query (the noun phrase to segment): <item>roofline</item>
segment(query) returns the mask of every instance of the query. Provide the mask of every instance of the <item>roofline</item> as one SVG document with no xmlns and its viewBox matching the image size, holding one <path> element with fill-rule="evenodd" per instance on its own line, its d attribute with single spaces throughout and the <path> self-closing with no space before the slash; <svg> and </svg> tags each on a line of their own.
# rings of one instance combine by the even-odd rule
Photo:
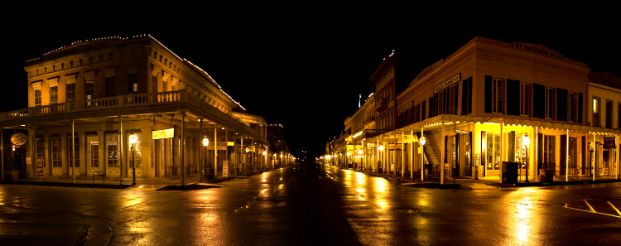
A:
<svg viewBox="0 0 621 246">
<path fill-rule="evenodd" d="M 25 62 L 27 67 L 40 61 L 44 61 L 49 56 L 57 54 L 61 52 L 70 50 L 79 47 L 88 45 L 92 45 L 99 42 L 110 40 L 124 41 L 127 40 L 137 40 L 141 39 L 150 40 L 154 42 L 166 50 L 182 62 L 188 65 L 192 68 L 196 70 L 200 74 L 206 76 L 206 78 L 216 85 L 221 92 L 225 95 L 235 104 L 245 111 L 247 110 L 238 102 L 222 89 L 220 85 L 216 81 L 213 77 L 203 69 L 199 67 L 186 58 L 182 58 L 166 46 L 152 35 L 150 34 L 141 34 L 137 35 L 134 35 L 130 37 L 114 36 L 96 38 L 88 40 L 79 40 L 75 41 L 68 45 L 60 47 L 44 53 L 39 57 L 26 60 Z"/>
</svg>

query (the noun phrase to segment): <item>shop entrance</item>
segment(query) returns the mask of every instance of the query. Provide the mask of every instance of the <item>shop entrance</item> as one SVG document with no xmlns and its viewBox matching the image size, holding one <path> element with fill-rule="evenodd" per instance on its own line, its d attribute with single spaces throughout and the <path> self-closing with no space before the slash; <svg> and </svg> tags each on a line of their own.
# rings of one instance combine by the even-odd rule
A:
<svg viewBox="0 0 621 246">
<path fill-rule="evenodd" d="M 92 176 L 97 175 L 103 174 L 103 165 L 101 165 L 99 155 L 99 139 L 97 135 L 88 135 L 86 138 L 87 147 L 86 160 L 86 164 L 88 169 L 88 174 Z"/>
<path fill-rule="evenodd" d="M 501 140 L 499 134 L 489 133 L 483 131 L 482 134 L 482 159 L 484 166 L 484 170 L 483 177 L 499 177 L 501 156 Z"/>
<path fill-rule="evenodd" d="M 566 161 L 567 155 L 569 158 L 569 168 L 568 172 L 570 176 L 577 176 L 577 153 L 576 155 L 577 149 L 577 139 L 570 137 L 569 140 L 569 154 L 566 153 L 567 147 L 567 135 L 561 135 L 560 150 L 560 163 L 559 167 L 561 176 L 565 175 L 566 171 Z"/>
</svg>

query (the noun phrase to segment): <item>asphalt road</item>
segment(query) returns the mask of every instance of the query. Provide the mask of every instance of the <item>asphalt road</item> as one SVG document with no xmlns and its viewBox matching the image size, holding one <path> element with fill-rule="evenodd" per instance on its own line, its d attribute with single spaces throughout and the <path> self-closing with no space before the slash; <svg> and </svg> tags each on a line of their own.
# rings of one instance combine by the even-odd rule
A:
<svg viewBox="0 0 621 246">
<path fill-rule="evenodd" d="M 474 189 L 433 189 L 404 186 L 351 170 L 341 170 L 309 164 L 264 173 L 247 178 L 231 180 L 220 184 L 218 188 L 181 191 L 158 191 L 148 187 L 140 187 L 121 190 L 86 188 L 48 187 L 24 185 L 0 185 L 0 245 L 108 245 L 412 245 L 621 245 L 621 183 L 543 187 L 499 188 L 481 185 Z"/>
</svg>

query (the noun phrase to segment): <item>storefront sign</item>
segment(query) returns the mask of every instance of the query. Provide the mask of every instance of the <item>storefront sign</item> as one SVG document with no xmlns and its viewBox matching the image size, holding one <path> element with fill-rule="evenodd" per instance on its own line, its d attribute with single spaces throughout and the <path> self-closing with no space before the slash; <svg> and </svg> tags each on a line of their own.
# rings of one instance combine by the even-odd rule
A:
<svg viewBox="0 0 621 246">
<path fill-rule="evenodd" d="M 25 134 L 21 133 L 15 133 L 11 136 L 10 141 L 15 145 L 20 146 L 25 144 L 27 140 L 27 136 Z"/>
<path fill-rule="evenodd" d="M 456 83 L 460 81 L 460 74 L 456 74 L 456 75 L 452 77 L 444 82 L 435 86 L 433 89 L 433 93 L 436 93 L 441 91 L 446 88 L 447 88 Z"/>
<path fill-rule="evenodd" d="M 174 136 L 174 128 L 168 128 L 170 129 L 158 130 L 152 131 L 152 139 L 160 139 L 173 138 Z"/>
<path fill-rule="evenodd" d="M 615 147 L 615 138 L 613 137 L 605 137 L 604 140 L 604 149 L 614 149 Z"/>
<path fill-rule="evenodd" d="M 228 141 L 227 144 L 227 146 L 232 147 L 236 144 L 235 143 L 234 141 Z"/>
</svg>

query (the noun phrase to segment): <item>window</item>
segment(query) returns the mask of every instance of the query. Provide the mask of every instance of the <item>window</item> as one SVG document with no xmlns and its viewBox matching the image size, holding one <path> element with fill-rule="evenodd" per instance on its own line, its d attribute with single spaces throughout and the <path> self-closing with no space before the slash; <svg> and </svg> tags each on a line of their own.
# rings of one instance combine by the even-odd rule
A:
<svg viewBox="0 0 621 246">
<path fill-rule="evenodd" d="M 486 75 L 485 78 L 485 112 L 490 113 L 503 113 L 504 111 L 505 90 L 504 89 L 505 84 L 503 79 L 496 78 L 492 78 L 492 76 Z"/>
<path fill-rule="evenodd" d="M 128 74 L 127 81 L 128 79 L 128 93 L 137 93 L 138 91 L 138 78 L 137 74 Z"/>
<path fill-rule="evenodd" d="M 550 136 L 546 135 L 544 136 L 543 151 L 543 162 L 544 164 L 548 164 L 546 168 L 545 166 L 544 168 L 549 169 L 554 169 L 555 167 L 555 136 Z"/>
<path fill-rule="evenodd" d="M 461 114 L 464 115 L 471 114 L 472 112 L 472 76 L 471 76 L 466 79 L 462 85 L 461 92 Z"/>
<path fill-rule="evenodd" d="M 39 171 L 39 168 L 43 168 L 46 166 L 45 149 L 45 139 L 41 136 L 37 136 L 35 140 L 36 148 L 36 166 Z"/>
<path fill-rule="evenodd" d="M 546 107 L 546 118 L 549 119 L 556 119 L 556 90 L 553 88 L 547 88 Z"/>
<path fill-rule="evenodd" d="M 545 97 L 546 99 L 545 92 L 545 86 L 540 84 L 533 84 L 533 105 L 537 105 L 531 108 L 533 108 L 533 117 L 540 118 L 542 119 L 545 118 L 545 101 L 546 103 Z"/>
<path fill-rule="evenodd" d="M 162 92 L 166 92 L 167 90 L 167 81 L 162 81 Z"/>
<path fill-rule="evenodd" d="M 106 93 L 106 97 L 109 97 L 114 96 L 114 77 L 109 77 L 105 78 L 105 84 L 106 88 L 105 93 Z"/>
<path fill-rule="evenodd" d="M 532 85 L 523 83 L 520 90 L 521 91 L 520 96 L 521 94 L 520 111 L 520 115 L 529 116 L 531 115 L 531 104 L 532 100 L 531 93 L 531 86 Z"/>
<path fill-rule="evenodd" d="M 579 123 L 583 123 L 583 97 L 582 93 L 577 93 L 577 122 Z"/>
<path fill-rule="evenodd" d="M 41 106 L 41 90 L 35 90 L 34 93 L 34 100 L 35 106 Z"/>
<path fill-rule="evenodd" d="M 570 122 L 577 122 L 577 101 L 576 99 L 577 97 L 575 93 L 570 93 L 569 96 L 569 102 L 567 107 L 568 115 L 568 119 L 566 119 Z"/>
<path fill-rule="evenodd" d="M 88 152 L 86 156 L 87 158 L 87 166 L 89 162 L 91 167 L 99 167 L 99 143 L 98 136 L 96 135 L 90 135 L 88 136 L 87 136 L 86 140 L 88 144 L 87 152 Z"/>
<path fill-rule="evenodd" d="M 132 158 L 135 165 L 136 169 L 137 168 L 141 167 L 141 159 L 142 154 L 141 150 L 141 133 L 139 132 L 129 132 L 129 130 L 126 137 L 127 141 L 127 146 L 129 150 L 129 152 L 127 156 L 128 163 L 130 168 L 132 167 Z M 129 142 L 130 136 L 134 133 L 136 137 L 136 142 L 133 147 Z"/>
<path fill-rule="evenodd" d="M 74 163 L 74 167 L 78 167 L 80 166 L 79 143 L 79 138 L 77 132 L 74 139 L 75 157 L 76 159 Z M 72 149 L 71 144 L 72 144 L 71 139 L 71 134 L 67 134 L 67 142 L 66 147 L 67 145 L 67 152 L 66 150 L 67 156 L 67 160 L 70 166 L 71 166 L 72 160 L 73 160 L 73 156 L 71 153 Z"/>
<path fill-rule="evenodd" d="M 118 150 L 119 152 L 118 143 L 118 135 L 115 131 L 115 133 L 106 133 L 105 137 L 106 143 L 106 152 L 107 162 L 109 167 L 115 167 L 119 166 L 119 155 Z"/>
<path fill-rule="evenodd" d="M 555 169 L 555 136 L 551 135 L 544 135 L 539 132 L 538 137 L 539 146 L 542 146 L 538 150 L 538 169 Z"/>
<path fill-rule="evenodd" d="M 596 97 L 593 97 L 592 102 L 592 126 L 597 127 L 601 126 L 600 125 L 600 98 Z"/>
<path fill-rule="evenodd" d="M 486 151 L 486 165 L 487 165 L 486 169 L 489 170 L 499 170 L 501 158 L 500 157 L 501 153 L 500 144 L 500 135 L 498 134 L 488 133 L 487 136 L 486 142 L 487 146 Z"/>
<path fill-rule="evenodd" d="M 556 91 L 556 106 L 557 104 L 556 111 L 556 119 L 560 121 L 567 121 L 568 109 L 568 91 L 565 89 L 557 88 Z"/>
<path fill-rule="evenodd" d="M 507 79 L 506 82 L 506 90 L 507 92 L 504 97 L 506 102 L 506 114 L 509 115 L 519 116 L 521 112 L 520 111 L 520 82 L 519 80 Z"/>
<path fill-rule="evenodd" d="M 67 84 L 66 91 L 66 100 L 69 101 L 73 101 L 75 98 L 75 84 Z"/>
<path fill-rule="evenodd" d="M 94 97 L 94 93 L 95 85 L 93 81 L 86 81 L 85 88 L 85 93 L 86 105 L 89 106 L 91 105 L 91 101 Z"/>
<path fill-rule="evenodd" d="M 606 124 L 606 128 L 612 128 L 613 116 L 612 117 L 613 107 L 613 102 L 610 100 L 606 100 L 606 118 L 605 122 Z"/>
<path fill-rule="evenodd" d="M 618 121 L 617 126 L 617 128 L 621 129 L 621 103 L 619 103 L 617 109 L 618 113 L 617 114 Z"/>
<path fill-rule="evenodd" d="M 503 113 L 504 111 L 504 104 L 505 96 L 504 85 L 504 80 L 500 79 L 494 79 L 492 85 L 492 112 L 499 113 Z"/>
<path fill-rule="evenodd" d="M 59 136 L 55 136 L 51 137 L 52 166 L 55 167 L 62 167 L 61 154 L 61 140 Z"/>
<path fill-rule="evenodd" d="M 51 87 L 50 88 L 50 104 L 58 103 L 58 86 L 53 86 Z"/>
</svg>

